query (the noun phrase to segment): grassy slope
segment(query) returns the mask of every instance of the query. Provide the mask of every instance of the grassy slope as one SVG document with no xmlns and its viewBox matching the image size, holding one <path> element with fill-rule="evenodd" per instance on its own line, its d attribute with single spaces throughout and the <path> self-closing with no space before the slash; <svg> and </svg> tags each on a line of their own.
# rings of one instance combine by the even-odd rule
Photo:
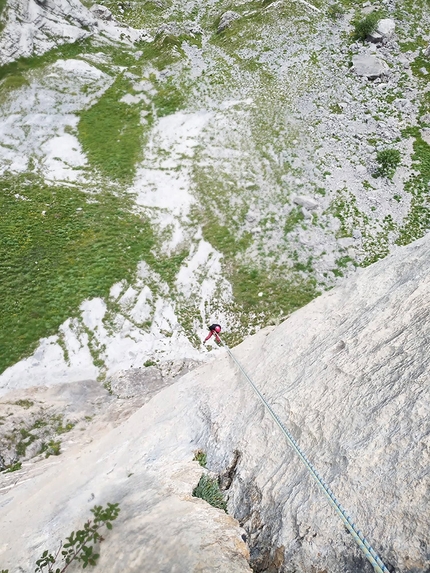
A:
<svg viewBox="0 0 430 573">
<path fill-rule="evenodd" d="M 133 93 L 130 81 L 123 75 L 126 70 L 139 78 L 148 66 L 156 70 L 181 70 L 185 60 L 180 40 L 169 38 L 142 47 L 142 54 L 137 58 L 121 49 L 103 47 L 112 64 L 122 66 L 120 73 L 112 66 L 101 66 L 104 71 L 116 76 L 115 82 L 96 104 L 81 113 L 78 129 L 79 137 L 95 175 L 102 177 L 95 203 L 87 203 L 86 189 L 78 190 L 59 185 L 47 187 L 36 175 L 7 176 L 2 179 L 1 208 L 4 218 L 0 255 L 2 270 L 0 282 L 2 327 L 0 342 L 2 349 L 0 372 L 33 350 L 39 338 L 54 333 L 65 319 L 74 315 L 83 299 L 96 296 L 106 296 L 111 285 L 121 279 L 132 280 L 138 261 L 143 259 L 174 289 L 175 276 L 188 251 L 183 248 L 169 257 L 159 256 L 160 240 L 147 221 L 132 214 L 130 198 L 122 192 L 132 180 L 154 117 L 167 115 L 186 105 L 190 93 L 207 93 L 221 101 L 234 93 L 245 96 L 244 90 L 251 89 L 242 78 L 253 78 L 251 90 L 258 104 L 249 117 L 254 150 L 268 165 L 265 176 L 276 184 L 283 174 L 272 160 L 272 153 L 281 150 L 295 135 L 279 114 L 276 101 L 284 101 L 287 108 L 290 94 L 297 86 L 280 85 L 267 68 L 252 57 L 239 57 L 238 53 L 245 41 L 259 36 L 262 26 L 281 26 L 291 18 L 296 7 L 285 7 L 272 15 L 261 12 L 265 5 L 256 2 L 233 7 L 240 12 L 256 10 L 254 14 L 238 22 L 222 35 L 215 34 L 215 22 L 222 9 L 219 5 L 209 14 L 199 14 L 200 8 L 191 8 L 187 15 L 174 6 L 169 17 L 172 21 L 193 20 L 211 27 L 208 50 L 223 54 L 212 74 L 198 87 L 181 72 L 161 81 L 154 72 L 147 74 L 156 90 L 151 103 L 127 105 L 119 101 L 125 93 Z M 197 159 L 194 168 L 194 190 L 200 203 L 191 224 L 202 225 L 205 238 L 224 255 L 224 271 L 232 283 L 235 299 L 232 311 L 243 325 L 231 338 L 235 342 L 253 326 L 262 325 L 305 304 L 317 294 L 311 261 L 299 262 L 287 234 L 305 223 L 299 212 L 294 211 L 285 221 L 285 240 L 278 249 L 290 253 L 291 264 L 282 263 L 279 253 L 265 253 L 250 235 L 243 232 L 241 223 L 250 203 L 249 193 L 238 187 L 226 187 L 216 167 L 203 167 Z M 416 130 L 404 133 L 416 138 L 414 159 L 420 172 L 407 186 L 413 197 L 411 214 L 397 240 L 402 245 L 422 235 L 429 227 L 428 214 L 429 149 Z M 26 72 L 64 58 L 78 57 L 101 49 L 87 41 L 53 50 L 41 57 L 23 59 L 0 69 L 1 90 L 10 91 L 27 82 Z M 332 209 L 347 237 L 353 220 L 362 216 L 346 195 L 335 200 Z M 127 15 L 133 24 L 146 16 L 145 24 L 157 27 L 164 13 L 155 5 L 149 15 L 138 9 Z M 388 247 L 382 234 L 374 245 L 375 259 L 386 254 Z M 192 336 L 191 314 L 195 311 L 185 307 L 179 313 Z M 312 77 L 311 65 L 304 75 L 301 90 L 305 94 Z M 30 197 L 32 202 L 15 200 L 15 192 Z M 422 115 L 429 112 L 428 98 L 423 98 Z M 146 111 L 147 125 L 141 125 L 139 120 L 141 111 Z M 413 72 L 419 76 L 423 63 L 418 60 Z M 276 220 L 268 218 L 265 229 L 277 225 Z M 188 42 L 200 45 L 200 39 L 188 37 Z M 343 270 L 345 258 L 338 264 Z M 240 207 L 232 211 L 232 203 Z M 234 64 L 226 65 L 228 57 Z M 391 224 L 386 221 L 387 234 Z"/>
</svg>

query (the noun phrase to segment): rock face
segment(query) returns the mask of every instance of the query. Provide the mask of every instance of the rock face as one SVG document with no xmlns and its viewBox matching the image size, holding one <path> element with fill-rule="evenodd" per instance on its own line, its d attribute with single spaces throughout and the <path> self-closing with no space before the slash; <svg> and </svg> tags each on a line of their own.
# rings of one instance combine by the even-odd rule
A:
<svg viewBox="0 0 430 573">
<path fill-rule="evenodd" d="M 375 79 L 387 73 L 388 69 L 389 69 L 386 63 L 375 56 L 366 54 L 360 54 L 352 57 L 353 68 L 354 72 L 359 76 L 367 77 L 369 79 Z"/>
<path fill-rule="evenodd" d="M 132 42 L 146 38 L 146 33 L 140 30 L 134 30 L 126 26 L 122 26 L 112 18 L 110 11 L 102 6 L 96 5 L 91 12 L 78 0 L 46 0 L 37 2 L 36 0 L 9 0 L 7 5 L 5 29 L 2 33 L 0 41 L 0 64 L 5 64 L 18 58 L 41 54 L 61 44 L 70 43 L 87 38 L 95 32 L 100 31 L 112 39 Z"/>
<path fill-rule="evenodd" d="M 217 32 L 219 33 L 221 32 L 230 26 L 233 21 L 239 19 L 240 15 L 236 12 L 230 10 L 222 14 L 218 27 Z"/>
<path fill-rule="evenodd" d="M 289 447 L 226 353 L 214 363 L 197 368 L 157 394 L 120 425 L 112 429 L 100 424 L 61 456 L 34 464 L 27 462 L 21 470 L 2 477 L 0 535 L 0 563 L 3 568 L 29 570 L 45 548 L 53 550 L 63 538 L 86 519 L 93 504 L 120 503 L 121 514 L 101 551 L 100 570 L 138 572 L 150 562 L 152 571 L 199 571 L 249 571 L 247 550 L 234 516 L 246 532 L 253 571 L 301 572 L 320 571 L 362 573 L 372 569 Z M 357 274 L 294 314 L 279 327 L 265 329 L 232 350 L 313 463 L 383 559 L 398 571 L 416 573 L 430 568 L 427 548 L 430 543 L 430 517 L 428 512 L 430 432 L 428 390 L 429 350 L 430 235 Z M 190 496 L 203 470 L 192 459 L 197 448 L 206 451 L 209 469 L 221 476 L 231 517 Z"/>
</svg>

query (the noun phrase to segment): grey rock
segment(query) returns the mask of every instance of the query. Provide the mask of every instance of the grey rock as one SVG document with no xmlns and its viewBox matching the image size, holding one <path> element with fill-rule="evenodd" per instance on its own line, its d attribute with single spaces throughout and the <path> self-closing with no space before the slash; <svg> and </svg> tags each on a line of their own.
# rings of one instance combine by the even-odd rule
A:
<svg viewBox="0 0 430 573">
<path fill-rule="evenodd" d="M 377 44 L 382 43 L 383 39 L 383 36 L 379 33 L 377 31 L 373 31 L 368 35 L 367 40 L 373 43 Z"/>
<path fill-rule="evenodd" d="M 430 145 L 430 128 L 423 128 L 421 131 L 421 135 L 423 140 L 429 145 Z"/>
<path fill-rule="evenodd" d="M 318 202 L 314 199 L 306 196 L 298 195 L 293 197 L 293 202 L 298 205 L 303 207 L 308 210 L 313 210 L 317 208 L 318 206 Z"/>
<path fill-rule="evenodd" d="M 306 208 L 302 207 L 302 212 L 305 220 L 309 220 L 312 219 L 312 213 L 308 210 Z"/>
<path fill-rule="evenodd" d="M 56 544 L 89 517 L 88 499 L 94 504 L 120 503 L 121 513 L 101 550 L 99 568 L 112 573 L 139 570 L 150 562 L 153 573 L 171 570 L 173 563 L 180 572 L 213 571 L 214 562 L 222 572 L 249 572 L 248 557 L 255 571 L 264 562 L 268 571 L 275 560 L 300 573 L 321 570 L 321 554 L 324 569 L 333 573 L 362 573 L 371 569 L 342 524 L 258 400 L 227 353 L 219 353 L 216 363 L 206 364 L 155 394 L 151 400 L 114 428 L 107 422 L 97 425 L 61 455 L 61 461 L 43 460 L 20 469 L 19 479 L 5 474 L 0 492 L 2 507 L 0 558 L 3 567 L 28 571 L 49 540 Z M 263 329 L 232 350 L 239 360 L 354 520 L 397 571 L 428 569 L 430 562 L 427 549 L 430 543 L 430 515 L 422 509 L 428 502 L 427 474 L 430 461 L 428 443 L 430 428 L 428 396 L 429 342 L 430 235 L 359 272 L 292 315 L 278 327 Z M 212 475 L 218 475 L 228 492 L 228 515 L 191 496 L 203 470 L 192 458 L 198 448 L 206 452 Z M 241 536 L 244 530 L 251 549 L 250 556 Z"/>
<path fill-rule="evenodd" d="M 230 26 L 232 22 L 238 19 L 240 19 L 241 15 L 236 12 L 229 10 L 222 14 L 222 15 L 219 22 L 217 32 L 219 33 L 221 32 Z"/>
<path fill-rule="evenodd" d="M 359 76 L 364 77 L 370 79 L 374 79 L 379 77 L 387 73 L 389 69 L 385 61 L 380 59 L 375 56 L 366 54 L 361 54 L 359 55 L 353 56 L 352 60 L 354 72 Z"/>
<path fill-rule="evenodd" d="M 348 248 L 354 244 L 354 239 L 350 237 L 342 237 L 344 238 L 339 238 L 338 241 L 339 246 L 346 249 L 347 248 Z"/>
<path fill-rule="evenodd" d="M 165 383 L 159 369 L 154 366 L 137 368 L 119 372 L 107 379 L 106 384 L 113 394 L 120 398 L 130 398 L 139 395 L 146 395 L 150 397 L 170 382 Z"/>
<path fill-rule="evenodd" d="M 376 30 L 377 33 L 381 35 L 384 40 L 391 38 L 394 34 L 395 30 L 395 21 L 389 18 L 384 18 L 379 21 Z"/>
<path fill-rule="evenodd" d="M 91 13 L 97 18 L 108 21 L 113 19 L 112 12 L 106 7 L 102 5 L 96 4 L 90 8 Z"/>
</svg>

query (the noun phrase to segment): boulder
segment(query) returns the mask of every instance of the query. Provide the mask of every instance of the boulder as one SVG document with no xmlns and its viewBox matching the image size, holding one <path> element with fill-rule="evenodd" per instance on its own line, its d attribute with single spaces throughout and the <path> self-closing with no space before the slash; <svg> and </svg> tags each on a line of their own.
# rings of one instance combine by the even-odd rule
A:
<svg viewBox="0 0 430 573">
<path fill-rule="evenodd" d="M 318 206 L 318 204 L 316 200 L 310 197 L 299 195 L 293 197 L 293 201 L 295 204 L 300 206 L 309 211 L 316 209 Z"/>
<path fill-rule="evenodd" d="M 376 33 L 378 33 L 385 40 L 389 39 L 390 38 L 394 35 L 395 29 L 395 21 L 389 18 L 384 18 L 379 21 L 376 29 Z"/>
<path fill-rule="evenodd" d="M 89 9 L 96 18 L 108 21 L 113 19 L 112 12 L 106 7 L 102 5 L 96 4 Z"/>
<path fill-rule="evenodd" d="M 217 32 L 219 33 L 221 32 L 230 26 L 233 21 L 238 19 L 241 17 L 237 12 L 231 11 L 225 11 L 227 12 L 223 13 L 220 19 L 218 26 Z"/>
<path fill-rule="evenodd" d="M 388 72 L 389 68 L 386 62 L 373 55 L 365 54 L 360 54 L 352 57 L 353 71 L 359 76 L 368 78 L 369 79 L 375 79 L 382 76 Z"/>
</svg>

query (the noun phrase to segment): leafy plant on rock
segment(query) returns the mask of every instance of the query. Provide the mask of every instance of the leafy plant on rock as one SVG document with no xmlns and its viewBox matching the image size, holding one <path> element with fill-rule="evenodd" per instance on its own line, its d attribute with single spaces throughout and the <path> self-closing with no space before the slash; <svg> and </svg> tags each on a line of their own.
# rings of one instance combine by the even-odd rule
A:
<svg viewBox="0 0 430 573">
<path fill-rule="evenodd" d="M 90 510 L 94 516 L 93 520 L 88 520 L 85 524 L 82 530 L 74 531 L 66 538 L 66 543 L 61 543 L 55 555 L 45 550 L 42 555 L 36 562 L 36 566 L 35 573 L 63 573 L 68 569 L 69 565 L 75 561 L 81 563 L 84 569 L 89 565 L 96 566 L 100 554 L 95 552 L 95 547 L 105 540 L 100 533 L 101 528 L 105 526 L 108 530 L 112 529 L 112 523 L 118 516 L 120 510 L 118 502 L 114 504 L 108 503 L 106 508 L 100 506 L 96 506 Z M 9 573 L 9 570 L 2 570 L 1 573 Z M 61 563 L 57 561 L 60 559 Z"/>
</svg>

